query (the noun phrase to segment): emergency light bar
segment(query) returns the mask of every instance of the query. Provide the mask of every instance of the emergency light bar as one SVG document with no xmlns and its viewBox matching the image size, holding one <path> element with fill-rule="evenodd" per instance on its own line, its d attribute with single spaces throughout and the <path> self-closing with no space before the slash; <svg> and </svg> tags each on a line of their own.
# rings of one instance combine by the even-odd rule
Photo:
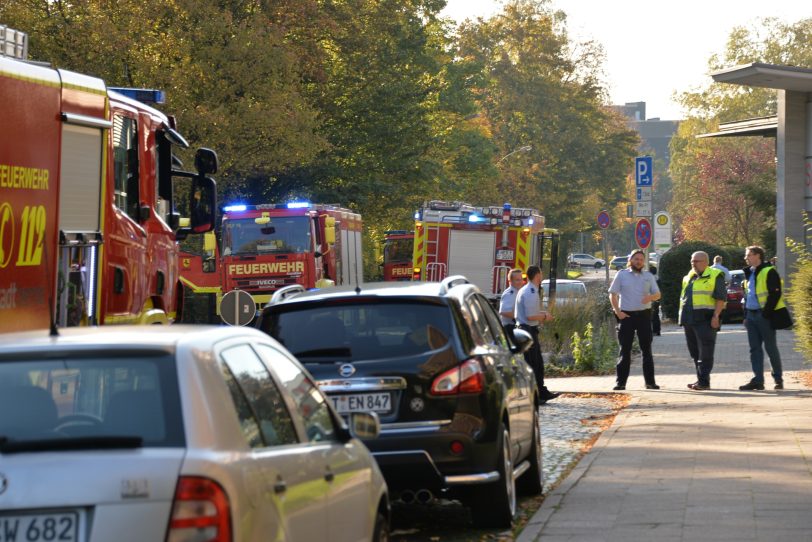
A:
<svg viewBox="0 0 812 542">
<path fill-rule="evenodd" d="M 142 89 L 118 87 L 108 87 L 109 90 L 116 92 L 134 100 L 147 104 L 165 104 L 165 93 L 163 90 L 151 89 Z"/>
<path fill-rule="evenodd" d="M 246 211 L 248 207 L 247 205 L 243 204 L 239 204 L 235 205 L 231 205 L 223 207 L 223 211 L 226 212 L 239 212 Z"/>
<path fill-rule="evenodd" d="M 308 208 L 312 205 L 308 202 L 301 202 L 293 201 L 295 202 L 290 202 L 285 205 L 289 209 L 295 209 Z"/>
<path fill-rule="evenodd" d="M 27 60 L 28 56 L 28 35 L 24 32 L 10 28 L 5 25 L 0 24 L 0 56 L 5 56 L 20 60 Z"/>
</svg>

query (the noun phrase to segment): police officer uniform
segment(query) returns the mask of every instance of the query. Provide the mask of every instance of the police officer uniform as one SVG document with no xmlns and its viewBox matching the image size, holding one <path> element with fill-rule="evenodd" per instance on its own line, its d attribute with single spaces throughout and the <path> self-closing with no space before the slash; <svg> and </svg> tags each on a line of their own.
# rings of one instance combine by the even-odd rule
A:
<svg viewBox="0 0 812 542">
<path fill-rule="evenodd" d="M 532 346 L 524 353 L 525 359 L 534 371 L 542 402 L 552 399 L 559 395 L 548 391 L 544 383 L 544 368 L 539 339 L 539 321 L 531 320 L 527 317 L 541 314 L 541 299 L 539 288 L 533 282 L 529 282 L 517 292 L 514 315 L 517 323 L 516 327 L 528 332 L 533 338 Z"/>
<path fill-rule="evenodd" d="M 515 329 L 516 323 L 515 317 L 513 318 L 507 318 L 501 314 L 505 312 L 513 312 L 515 316 L 516 299 L 519 289 L 510 286 L 501 293 L 499 309 L 500 319 L 503 326 L 511 339 L 513 338 L 513 329 Z"/>
</svg>

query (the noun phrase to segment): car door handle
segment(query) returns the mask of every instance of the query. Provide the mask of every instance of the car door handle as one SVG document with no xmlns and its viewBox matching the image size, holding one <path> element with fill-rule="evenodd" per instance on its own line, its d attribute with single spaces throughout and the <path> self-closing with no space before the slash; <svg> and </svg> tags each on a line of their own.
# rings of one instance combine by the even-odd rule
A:
<svg viewBox="0 0 812 542">
<path fill-rule="evenodd" d="M 276 494 L 280 494 L 285 492 L 287 488 L 286 482 L 280 477 L 278 477 L 273 487 Z"/>
<path fill-rule="evenodd" d="M 332 482 L 334 479 L 334 473 L 330 470 L 329 466 L 324 475 L 324 479 L 328 482 Z"/>
</svg>

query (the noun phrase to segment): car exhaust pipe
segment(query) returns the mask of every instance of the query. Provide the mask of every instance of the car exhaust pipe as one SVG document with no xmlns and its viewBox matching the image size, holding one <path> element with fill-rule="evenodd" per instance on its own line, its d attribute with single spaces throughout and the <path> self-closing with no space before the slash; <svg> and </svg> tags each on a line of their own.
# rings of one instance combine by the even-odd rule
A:
<svg viewBox="0 0 812 542">
<path fill-rule="evenodd" d="M 415 493 L 411 490 L 405 490 L 400 493 L 400 501 L 406 504 L 411 504 L 415 502 Z"/>
<path fill-rule="evenodd" d="M 434 500 L 434 496 L 430 490 L 426 489 L 419 489 L 415 494 L 415 499 L 418 503 L 423 504 L 429 504 Z"/>
</svg>

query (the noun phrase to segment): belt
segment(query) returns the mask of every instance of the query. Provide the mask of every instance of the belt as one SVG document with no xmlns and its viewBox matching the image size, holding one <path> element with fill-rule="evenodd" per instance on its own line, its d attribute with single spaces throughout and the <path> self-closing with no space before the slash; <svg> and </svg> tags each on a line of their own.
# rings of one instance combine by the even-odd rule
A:
<svg viewBox="0 0 812 542">
<path fill-rule="evenodd" d="M 621 312 L 631 315 L 641 314 L 645 312 L 652 310 L 650 309 L 645 309 L 633 311 L 622 309 L 621 308 Z"/>
<path fill-rule="evenodd" d="M 744 310 L 751 313 L 755 313 L 760 312 L 763 310 L 761 309 L 746 309 Z"/>
</svg>

